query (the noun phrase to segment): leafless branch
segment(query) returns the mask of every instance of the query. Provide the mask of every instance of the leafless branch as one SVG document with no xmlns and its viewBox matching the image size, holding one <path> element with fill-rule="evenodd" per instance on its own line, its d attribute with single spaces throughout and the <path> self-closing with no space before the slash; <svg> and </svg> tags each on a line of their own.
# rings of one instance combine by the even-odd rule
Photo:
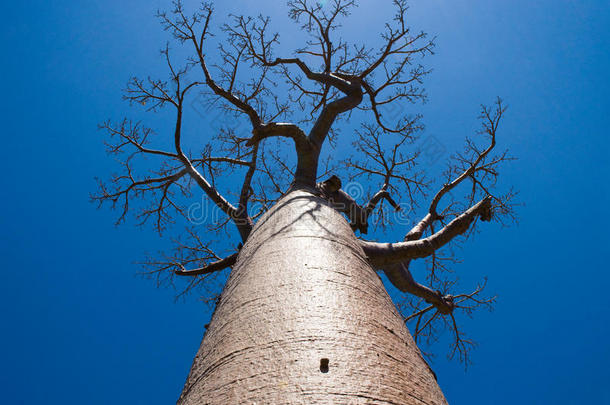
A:
<svg viewBox="0 0 610 405">
<path fill-rule="evenodd" d="M 183 276 L 194 276 L 211 273 L 225 269 L 234 265 L 238 257 L 238 253 L 235 253 L 225 258 L 211 263 L 210 263 L 205 266 L 196 269 L 186 270 L 182 265 L 178 263 L 177 266 L 180 267 L 180 270 L 174 270 L 175 274 Z"/>
</svg>

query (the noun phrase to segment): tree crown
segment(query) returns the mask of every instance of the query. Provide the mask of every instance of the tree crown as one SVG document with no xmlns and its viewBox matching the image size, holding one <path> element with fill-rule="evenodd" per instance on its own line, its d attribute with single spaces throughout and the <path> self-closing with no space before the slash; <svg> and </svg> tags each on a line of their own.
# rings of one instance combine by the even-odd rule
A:
<svg viewBox="0 0 610 405">
<path fill-rule="evenodd" d="M 99 184 L 99 191 L 91 197 L 100 204 L 108 203 L 119 212 L 118 224 L 131 212 L 140 224 L 150 223 L 159 234 L 178 221 L 188 224 L 186 234 L 174 240 L 173 252 L 148 259 L 143 265 L 160 282 L 173 283 L 175 275 L 192 276 L 184 291 L 214 286 L 207 295 L 219 292 L 213 281 L 220 271 L 233 265 L 256 220 L 283 195 L 294 189 L 307 189 L 326 199 L 347 218 L 360 239 L 373 268 L 384 271 L 391 283 L 405 295 L 399 305 L 417 341 L 434 342 L 445 327 L 453 332 L 450 354 L 468 363 L 468 351 L 474 344 L 457 326 L 458 311 L 470 315 L 477 307 L 491 307 L 495 297 L 483 297 L 484 282 L 467 294 L 453 291 L 459 286 L 449 267 L 456 259 L 451 249 L 476 232 L 479 222 L 494 221 L 504 224 L 514 219 L 513 190 L 501 194 L 495 190 L 501 164 L 512 159 L 506 151 L 496 152 L 496 136 L 505 107 L 499 98 L 492 106 L 481 106 L 481 131 L 466 140 L 464 151 L 453 155 L 440 179 L 435 182 L 420 162 L 425 151 L 417 141 L 422 132 L 421 114 L 406 112 L 403 106 L 426 101 L 422 81 L 430 72 L 421 62 L 434 51 L 434 39 L 423 32 L 413 32 L 407 22 L 408 8 L 405 0 L 394 0 L 395 15 L 385 26 L 375 46 L 350 42 L 340 36 L 341 28 L 357 5 L 355 0 L 334 0 L 325 4 L 304 0 L 288 0 L 288 16 L 306 36 L 303 45 L 287 56 L 280 51 L 280 38 L 268 17 L 229 16 L 225 24 L 215 25 L 212 3 L 204 3 L 193 12 L 176 0 L 170 12 L 158 12 L 157 17 L 174 42 L 161 51 L 170 78 L 131 78 L 123 98 L 149 112 L 170 111 L 173 116 L 173 134 L 158 133 L 138 120 L 105 121 L 101 126 L 109 135 L 108 152 L 117 157 L 122 171 Z M 409 225 L 405 218 L 417 209 L 424 214 L 407 228 L 402 242 L 382 243 L 363 239 L 370 229 Z M 202 136 L 186 124 L 194 102 L 203 114 L 221 114 L 223 124 Z M 196 221 L 193 189 L 203 194 L 221 216 L 216 220 Z M 425 259 L 427 272 L 424 281 L 416 282 L 409 268 L 416 259 Z M 215 234 L 235 231 L 238 238 L 229 251 Z M 403 213 L 390 220 L 386 214 L 392 210 Z M 390 112 L 399 104 L 398 114 Z M 217 47 L 209 45 L 216 39 Z"/>
</svg>

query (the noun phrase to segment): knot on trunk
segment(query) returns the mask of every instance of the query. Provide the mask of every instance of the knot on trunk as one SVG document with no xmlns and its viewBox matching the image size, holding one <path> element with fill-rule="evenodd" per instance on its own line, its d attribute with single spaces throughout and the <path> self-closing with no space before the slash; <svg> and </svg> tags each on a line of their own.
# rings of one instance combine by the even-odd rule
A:
<svg viewBox="0 0 610 405">
<path fill-rule="evenodd" d="M 350 222 L 351 227 L 354 231 L 358 230 L 362 234 L 366 234 L 368 230 L 368 211 L 357 203 L 351 196 L 341 189 L 342 183 L 339 177 L 333 175 L 328 179 L 316 185 L 320 195 L 328 201 L 334 209 L 346 215 Z"/>
</svg>

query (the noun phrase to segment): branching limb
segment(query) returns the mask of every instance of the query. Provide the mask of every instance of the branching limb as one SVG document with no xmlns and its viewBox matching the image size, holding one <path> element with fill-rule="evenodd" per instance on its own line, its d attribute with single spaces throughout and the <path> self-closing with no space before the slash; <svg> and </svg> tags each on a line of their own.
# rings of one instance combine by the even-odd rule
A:
<svg viewBox="0 0 610 405">
<path fill-rule="evenodd" d="M 117 137 L 120 141 L 113 143 L 105 142 L 108 154 L 118 154 L 123 152 L 127 147 L 131 146 L 136 148 L 137 152 L 146 154 L 155 155 L 162 157 L 177 158 L 177 154 L 166 151 L 151 149 L 146 146 L 149 142 L 149 138 L 153 133 L 152 129 L 144 127 L 139 123 L 133 123 L 125 118 L 121 123 L 115 126 L 109 121 L 104 122 L 103 124 L 99 125 L 99 129 L 105 130 L 111 138 Z"/>
<path fill-rule="evenodd" d="M 405 0 L 394 0 L 397 11 L 393 23 L 386 24 L 386 30 L 382 35 L 383 44 L 376 56 L 368 55 L 369 65 L 361 71 L 359 75 L 371 105 L 366 108 L 372 110 L 377 124 L 385 131 L 391 133 L 399 133 L 407 129 L 409 124 L 408 120 L 399 119 L 395 126 L 389 126 L 383 122 L 381 107 L 391 103 L 406 101 L 412 103 L 421 100 L 425 100 L 425 93 L 420 87 L 424 77 L 431 72 L 420 65 L 414 65 L 414 56 L 423 57 L 434 52 L 434 39 L 427 41 L 427 35 L 423 32 L 413 35 L 407 24 L 406 17 L 408 7 Z M 373 75 L 381 70 L 376 76 L 382 79 L 377 81 Z M 388 91 L 392 92 L 388 95 L 383 95 Z"/>
<path fill-rule="evenodd" d="M 129 159 L 124 165 L 126 169 L 126 174 L 114 176 L 108 184 L 98 181 L 99 193 L 91 196 L 92 201 L 99 203 L 110 202 L 114 209 L 120 200 L 121 212 L 116 224 L 123 222 L 130 208 L 130 204 L 134 198 L 141 198 L 148 197 L 154 202 L 148 207 L 141 208 L 136 217 L 141 225 L 154 217 L 154 227 L 158 232 L 162 232 L 167 224 L 171 222 L 171 215 L 166 211 L 171 208 L 186 217 L 185 209 L 174 201 L 170 187 L 175 186 L 186 193 L 185 189 L 177 182 L 188 173 L 185 169 L 161 171 L 157 173 L 172 173 L 159 177 L 145 177 L 138 180 L 133 176 Z"/>
<path fill-rule="evenodd" d="M 448 294 L 444 294 L 439 290 L 434 290 L 417 282 L 412 275 L 409 267 L 412 259 L 408 259 L 402 262 L 385 266 L 383 270 L 391 283 L 402 292 L 406 292 L 423 299 L 427 302 L 431 304 L 431 308 L 436 308 L 442 314 L 449 314 L 455 309 L 454 297 Z M 409 232 L 404 239 L 405 242 L 417 240 L 421 238 L 421 234 L 414 232 Z"/>
<path fill-rule="evenodd" d="M 420 47 L 414 47 L 421 39 L 426 38 L 426 33 L 420 33 L 414 36 L 409 35 L 410 29 L 407 24 L 406 15 L 408 8 L 406 0 L 395 0 L 393 4 L 397 7 L 397 12 L 394 18 L 394 25 L 390 24 L 386 24 L 386 32 L 382 33 L 382 38 L 385 42 L 378 55 L 370 65 L 359 74 L 362 79 L 368 76 L 381 66 L 393 55 L 400 55 L 402 59 L 409 59 L 409 55 L 420 53 L 420 54 L 431 53 L 434 46 L 433 40 Z"/>
<path fill-rule="evenodd" d="M 296 173 L 296 182 L 312 186 L 315 185 L 317 167 L 320 150 L 337 116 L 354 108 L 362 101 L 363 92 L 358 78 L 343 74 L 336 74 L 331 71 L 331 59 L 333 50 L 329 32 L 333 28 L 336 17 L 340 15 L 346 15 L 348 9 L 354 5 L 353 1 L 336 1 L 329 15 L 318 6 L 311 7 L 304 1 L 294 1 L 289 3 L 292 18 L 298 21 L 303 17 L 307 18 L 306 28 L 310 33 L 314 26 L 319 34 L 320 45 L 324 48 L 322 54 L 325 61 L 325 66 L 324 72 L 314 72 L 299 58 L 272 58 L 272 46 L 277 40 L 278 34 L 267 37 L 266 32 L 269 20 L 263 18 L 255 19 L 240 17 L 235 18 L 235 28 L 226 28 L 233 40 L 239 42 L 246 50 L 246 58 L 257 65 L 266 68 L 291 65 L 297 66 L 307 78 L 321 85 L 326 89 L 322 92 L 324 101 L 328 93 L 328 87 L 334 87 L 345 95 L 328 103 L 324 102 L 324 105 L 308 136 L 309 157 L 302 159 L 299 152 L 299 162 Z M 293 84 L 298 85 L 298 81 L 292 80 Z"/>
<path fill-rule="evenodd" d="M 248 169 L 245 175 L 240 194 L 239 201 L 239 210 L 247 213 L 248 202 L 252 194 L 252 182 L 254 175 L 256 171 L 256 166 L 258 157 L 259 149 L 258 145 L 254 145 L 252 152 L 252 158 L 248 165 Z"/>
<path fill-rule="evenodd" d="M 99 126 L 110 135 L 110 140 L 106 142 L 107 152 L 112 155 L 119 156 L 126 155 L 121 164 L 123 172 L 113 175 L 106 183 L 98 179 L 98 193 L 91 195 L 91 199 L 99 204 L 110 203 L 113 209 L 120 207 L 120 214 L 117 220 L 117 224 L 124 221 L 129 211 L 136 207 L 135 216 L 140 225 L 152 221 L 156 230 L 161 233 L 167 225 L 173 222 L 173 213 L 186 217 L 187 213 L 176 193 L 182 196 L 188 196 L 189 192 L 186 184 L 182 180 L 187 174 L 186 170 L 175 161 L 177 155 L 170 152 L 150 148 L 148 145 L 152 130 L 138 123 L 133 123 L 125 119 L 115 126 L 108 121 Z M 137 159 L 142 156 L 150 156 L 162 160 L 159 169 L 150 170 L 144 175 L 138 175 L 134 168 Z M 134 200 L 149 201 L 147 205 L 134 204 Z"/>
<path fill-rule="evenodd" d="M 361 102 L 363 98 L 363 91 L 359 80 L 355 80 L 350 82 L 344 89 L 339 89 L 346 95 L 327 104 L 322 110 L 314 124 L 310 132 L 309 137 L 310 142 L 319 150 L 327 136 L 332 125 L 339 114 L 349 111 L 357 107 Z"/>
<path fill-rule="evenodd" d="M 455 306 L 453 297 L 449 295 L 444 295 L 439 291 L 435 291 L 423 285 L 416 282 L 408 268 L 408 264 L 402 263 L 395 265 L 390 265 L 385 268 L 384 272 L 392 284 L 401 291 L 412 294 L 423 299 L 443 314 L 448 314 L 452 312 Z"/>
<path fill-rule="evenodd" d="M 341 182 L 339 178 L 333 175 L 327 180 L 317 185 L 323 196 L 330 202 L 334 209 L 345 214 L 350 221 L 351 226 L 354 231 L 358 230 L 362 234 L 368 233 L 368 219 L 370 214 L 374 209 L 376 204 L 383 198 L 387 199 L 396 210 L 400 210 L 400 208 L 394 201 L 386 190 L 381 190 L 373 196 L 365 207 L 360 206 L 351 196 L 341 189 Z"/>
<path fill-rule="evenodd" d="M 425 195 L 427 183 L 422 173 L 416 170 L 418 152 L 407 153 L 406 148 L 415 138 L 417 131 L 422 127 L 417 123 L 420 117 L 412 117 L 409 129 L 399 134 L 393 134 L 387 133 L 375 126 L 368 124 L 363 124 L 360 129 L 356 131 L 357 138 L 353 143 L 355 150 L 364 155 L 365 159 L 348 158 L 345 163 L 352 174 L 351 179 L 365 178 L 369 180 L 375 178 L 382 184 L 380 191 L 382 192 L 379 196 L 385 195 L 382 191 L 387 191 L 402 198 L 406 196 L 411 207 L 415 206 L 420 196 Z M 386 146 L 388 142 L 392 142 L 390 147 Z M 391 204 L 394 208 L 398 204 Z"/>
<path fill-rule="evenodd" d="M 478 217 L 485 221 L 491 219 L 491 197 L 486 197 L 463 213 L 437 232 L 426 238 L 418 240 L 395 243 L 379 243 L 367 241 L 361 241 L 361 245 L 374 268 L 380 268 L 410 259 L 421 258 L 429 256 L 437 250 L 448 243 L 457 236 L 463 234 Z"/>
<path fill-rule="evenodd" d="M 220 265 L 226 262 L 230 266 L 229 260 L 237 254 L 221 257 L 213 246 L 216 243 L 209 239 L 209 234 L 206 235 L 206 240 L 201 239 L 194 227 L 189 227 L 181 238 L 172 238 L 173 247 L 170 252 L 160 254 L 154 257 L 149 257 L 141 264 L 144 269 L 143 274 L 156 280 L 158 285 L 169 285 L 180 291 L 179 296 L 184 295 L 195 288 L 202 289 L 204 293 L 209 294 L 215 293 L 223 280 L 216 276 L 225 268 Z M 176 283 L 176 275 L 190 274 L 187 269 L 202 270 L 192 277 L 180 277 L 181 281 L 186 281 L 186 284 L 182 282 Z"/>
<path fill-rule="evenodd" d="M 177 114 L 174 138 L 175 149 L 179 159 L 183 164 L 191 177 L 214 203 L 226 214 L 233 220 L 238 230 L 243 241 L 247 239 L 252 227 L 252 223 L 245 211 L 243 212 L 234 207 L 216 188 L 211 185 L 195 167 L 191 161 L 184 153 L 182 149 L 181 142 L 182 115 L 183 107 L 183 101 L 181 98 L 177 108 Z"/>
<path fill-rule="evenodd" d="M 502 103 L 502 99 L 497 99 L 494 109 L 483 106 L 480 117 L 483 121 L 483 128 L 482 133 L 489 137 L 490 142 L 486 149 L 479 151 L 477 147 L 470 141 L 467 143 L 473 159 L 463 157 L 460 161 L 468 166 L 455 178 L 451 182 L 447 183 L 437 192 L 432 201 L 429 208 L 429 213 L 433 216 L 437 215 L 438 205 L 442 197 L 454 189 L 465 180 L 469 178 L 473 179 L 477 172 L 485 171 L 488 172 L 501 162 L 507 159 L 506 154 L 489 162 L 485 162 L 487 158 L 496 145 L 496 136 L 498 127 L 503 114 L 507 109 Z"/>
<path fill-rule="evenodd" d="M 450 215 L 450 211 L 439 213 L 439 204 L 442 198 L 453 191 L 466 180 L 472 180 L 472 190 L 468 199 L 468 204 L 474 204 L 476 195 L 479 190 L 491 200 L 490 208 L 481 218 L 485 220 L 490 220 L 493 213 L 510 214 L 511 208 L 508 203 L 512 195 L 503 198 L 495 196 L 487 186 L 483 183 L 489 175 L 494 177 L 490 180 L 494 181 L 497 174 L 497 167 L 500 163 L 512 159 L 504 153 L 489 160 L 491 153 L 495 147 L 497 130 L 502 116 L 506 109 L 499 98 L 493 108 L 482 106 L 480 117 L 484 123 L 481 133 L 489 138 L 489 145 L 484 149 L 480 151 L 472 141 L 467 142 L 467 156 L 462 155 L 457 157 L 460 166 L 450 170 L 448 174 L 457 173 L 454 178 L 442 186 L 433 198 L 426 214 L 407 234 L 404 240 L 413 240 L 420 239 L 425 232 L 430 229 L 436 221 L 442 221 Z M 481 173 L 484 179 L 477 179 Z M 462 214 L 457 212 L 456 216 Z"/>
<path fill-rule="evenodd" d="M 423 301 L 411 301 L 401 305 L 401 312 L 411 313 L 403 317 L 404 321 L 410 325 L 411 333 L 418 344 L 425 343 L 429 345 L 435 342 L 443 329 L 450 331 L 453 336 L 448 355 L 449 359 L 458 356 L 466 367 L 469 363 L 469 351 L 476 346 L 475 342 L 467 337 L 457 322 L 457 318 L 460 313 L 470 317 L 478 309 L 492 310 L 496 297 L 486 297 L 482 295 L 486 285 L 486 279 L 482 284 L 478 285 L 475 290 L 470 293 L 451 296 L 452 304 L 452 311 L 448 313 L 443 313 L 434 305 L 421 305 Z"/>
<path fill-rule="evenodd" d="M 300 50 L 299 53 L 317 56 L 323 59 L 324 67 L 324 72 L 331 72 L 333 65 L 333 57 L 343 49 L 345 51 L 345 44 L 340 40 L 338 44 L 334 45 L 330 37 L 330 32 L 338 27 L 336 19 L 341 16 L 345 17 L 349 15 L 350 11 L 357 3 L 353 0 L 336 0 L 326 6 L 322 3 L 315 3 L 310 6 L 306 0 L 292 0 L 287 3 L 290 9 L 289 14 L 293 20 L 302 24 L 301 28 L 310 34 L 313 39 L 307 43 L 308 47 Z M 315 51 L 309 49 L 311 46 L 319 48 Z"/>
<path fill-rule="evenodd" d="M 210 34 L 209 28 L 213 9 L 212 4 L 204 3 L 200 12 L 196 13 L 192 18 L 186 17 L 181 0 L 173 2 L 175 7 L 172 13 L 173 17 L 164 12 L 159 12 L 158 16 L 162 22 L 165 29 L 173 34 L 175 38 L 182 42 L 190 42 L 196 50 L 196 59 L 204 75 L 205 83 L 215 95 L 223 99 L 248 116 L 253 128 L 258 127 L 263 122 L 256 110 L 246 101 L 236 96 L 228 90 L 221 87 L 217 83 L 212 77 L 205 59 L 204 42 Z"/>
<path fill-rule="evenodd" d="M 477 217 L 485 221 L 492 220 L 492 212 L 503 208 L 502 214 L 508 212 L 503 200 L 497 204 L 498 198 L 492 195 L 490 189 L 483 183 L 489 178 L 494 179 L 497 175 L 496 166 L 509 158 L 504 154 L 489 158 L 496 144 L 496 133 L 500 119 L 505 109 L 498 99 L 495 108 L 483 107 L 481 115 L 483 122 L 483 133 L 491 140 L 486 148 L 480 150 L 472 141 L 468 141 L 466 154 L 457 156 L 458 165 L 449 172 L 455 177 L 445 184 L 433 198 L 427 213 L 407 234 L 403 243 L 429 243 L 428 247 L 430 254 L 428 282 L 430 287 L 424 286 L 414 281 L 409 269 L 412 257 L 400 263 L 383 267 L 385 272 L 392 284 L 402 291 L 423 299 L 429 305 L 423 308 L 418 305 L 413 307 L 413 313 L 406 317 L 406 321 L 413 321 L 413 334 L 416 339 L 435 340 L 439 333 L 437 328 L 442 327 L 452 331 L 454 338 L 449 357 L 459 355 L 461 361 L 467 364 L 469 350 L 476 344 L 472 340 L 466 337 L 457 322 L 456 310 L 461 310 L 469 315 L 476 307 L 485 306 L 490 308 L 495 298 L 478 298 L 484 286 L 480 286 L 470 294 L 451 295 L 447 292 L 455 283 L 438 273 L 445 270 L 435 243 L 442 245 L 468 230 L 475 229 L 471 225 Z M 451 193 L 465 180 L 471 180 L 472 188 L 467 200 L 472 205 L 478 190 L 482 190 L 485 198 L 465 212 L 452 213 L 453 200 L 441 213 L 438 207 L 442 197 Z M 439 231 L 435 233 L 435 222 L 445 223 L 445 217 L 456 217 Z M 421 239 L 428 230 L 432 234 L 427 238 Z"/>
<path fill-rule="evenodd" d="M 195 269 L 188 270 L 183 268 L 183 266 L 179 264 L 180 270 L 176 270 L 174 271 L 176 275 L 185 276 L 194 276 L 206 274 L 211 273 L 222 270 L 226 268 L 231 267 L 235 264 L 239 253 L 235 253 L 225 258 L 211 263 L 210 263 L 205 266 Z"/>
<path fill-rule="evenodd" d="M 297 148 L 297 151 L 301 150 L 304 151 L 308 146 L 307 138 L 305 134 L 297 125 L 289 123 L 277 123 L 274 122 L 270 123 L 264 124 L 252 130 L 253 136 L 248 141 L 246 145 L 251 146 L 257 144 L 264 139 L 271 137 L 284 137 L 293 139 Z"/>
<path fill-rule="evenodd" d="M 381 190 L 374 194 L 366 205 L 365 207 L 365 211 L 367 214 L 367 216 L 371 214 L 379 202 L 383 199 L 387 200 L 390 205 L 397 211 L 400 211 L 400 207 L 394 200 L 391 196 L 389 192 L 386 190 L 387 186 L 385 183 Z"/>
<path fill-rule="evenodd" d="M 241 164 L 241 159 L 219 158 L 197 159 L 193 161 L 183 152 L 181 143 L 182 123 L 184 101 L 188 92 L 201 83 L 193 82 L 183 86 L 183 78 L 188 68 L 177 69 L 173 66 L 169 54 L 169 47 L 163 51 L 175 88 L 171 93 L 165 83 L 149 79 L 151 90 L 137 79 L 132 79 L 128 87 L 126 98 L 132 101 L 143 103 L 153 99 L 155 108 L 169 102 L 176 110 L 176 119 L 174 133 L 174 143 L 175 153 L 151 149 L 146 146 L 148 136 L 152 131 L 129 124 L 125 120 L 120 127 L 116 128 L 107 123 L 102 126 L 114 137 L 118 136 L 121 141 L 108 149 L 112 153 L 119 153 L 127 146 L 136 147 L 136 153 L 168 158 L 181 163 L 184 169 L 179 172 L 180 178 L 187 173 L 215 204 L 234 221 L 244 241 L 247 237 L 253 224 L 245 211 L 239 210 L 225 199 L 214 186 L 209 183 L 197 169 L 195 165 L 214 160 L 232 161 L 232 163 Z M 170 217 L 166 215 L 164 204 L 169 204 L 184 215 L 184 210 L 171 200 L 170 186 L 176 183 L 176 173 L 170 173 L 156 179 L 148 178 L 136 180 L 133 175 L 129 157 L 124 164 L 127 174 L 112 180 L 115 184 L 126 179 L 133 183 L 124 189 L 118 188 L 111 192 L 101 184 L 102 193 L 96 199 L 116 201 L 117 197 L 124 196 L 124 208 L 120 220 L 127 214 L 129 192 L 133 190 L 154 190 L 158 188 L 162 190 L 159 206 L 155 209 L 148 209 L 143 211 L 144 222 L 150 215 L 157 215 L 157 229 L 161 231 L 164 222 L 168 222 Z M 178 19 L 173 21 L 163 13 L 161 18 L 176 35 L 181 36 L 185 32 L 192 32 L 192 27 L 199 21 L 197 16 L 191 22 L 183 15 L 181 2 L 175 2 Z M 151 182 L 159 186 L 150 187 Z"/>
</svg>

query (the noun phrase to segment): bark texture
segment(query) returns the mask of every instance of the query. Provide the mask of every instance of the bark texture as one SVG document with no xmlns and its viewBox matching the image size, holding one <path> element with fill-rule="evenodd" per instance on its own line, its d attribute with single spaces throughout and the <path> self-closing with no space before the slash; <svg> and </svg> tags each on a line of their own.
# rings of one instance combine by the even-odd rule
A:
<svg viewBox="0 0 610 405">
<path fill-rule="evenodd" d="M 298 190 L 288 194 L 258 221 L 239 255 L 193 364 L 178 404 L 360 404 L 441 405 L 447 403 L 431 371 L 423 359 L 377 274 L 370 266 L 350 226 L 344 218 L 321 198 L 305 190 Z"/>
</svg>

